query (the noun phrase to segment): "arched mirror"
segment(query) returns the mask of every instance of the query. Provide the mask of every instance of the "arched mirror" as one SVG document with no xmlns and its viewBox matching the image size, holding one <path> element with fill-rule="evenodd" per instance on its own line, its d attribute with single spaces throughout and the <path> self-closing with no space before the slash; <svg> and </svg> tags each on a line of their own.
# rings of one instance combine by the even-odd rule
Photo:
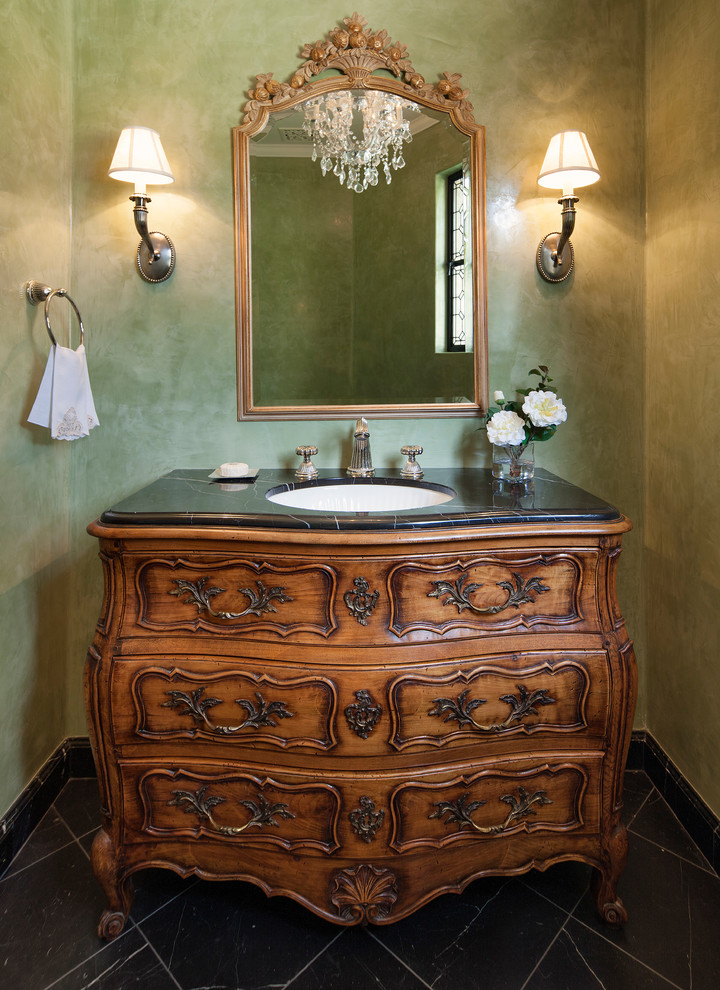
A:
<svg viewBox="0 0 720 990">
<path fill-rule="evenodd" d="M 414 69 L 405 48 L 355 14 L 321 41 L 305 45 L 302 64 L 288 84 L 259 74 L 241 125 L 234 129 L 236 264 L 238 347 L 238 414 L 240 419 L 328 419 L 364 414 L 383 417 L 474 416 L 487 405 L 487 348 L 485 274 L 485 180 L 484 129 L 476 124 L 459 75 L 445 73 L 437 83 L 427 83 Z"/>
</svg>

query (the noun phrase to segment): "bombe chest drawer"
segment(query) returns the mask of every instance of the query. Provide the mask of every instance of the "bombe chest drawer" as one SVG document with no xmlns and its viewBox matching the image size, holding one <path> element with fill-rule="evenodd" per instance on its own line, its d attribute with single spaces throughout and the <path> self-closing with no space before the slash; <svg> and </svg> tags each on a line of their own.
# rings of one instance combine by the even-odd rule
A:
<svg viewBox="0 0 720 990">
<path fill-rule="evenodd" d="M 595 866 L 597 907 L 608 922 L 621 923 L 626 915 L 615 888 L 626 858 L 626 833 L 620 822 L 621 788 L 635 699 L 635 662 L 615 595 L 615 572 L 626 520 L 619 516 L 611 522 L 521 524 L 418 531 L 313 531 L 207 526 L 93 524 L 105 573 L 105 599 L 85 671 L 87 710 L 101 789 L 104 823 L 93 844 L 92 866 L 109 899 L 99 934 L 112 938 L 122 930 L 132 899 L 132 873 L 153 864 L 208 878 L 252 880 L 269 893 L 284 893 L 335 924 L 392 923 L 443 892 L 455 892 L 482 875 L 519 872 L 573 857 Z"/>
</svg>

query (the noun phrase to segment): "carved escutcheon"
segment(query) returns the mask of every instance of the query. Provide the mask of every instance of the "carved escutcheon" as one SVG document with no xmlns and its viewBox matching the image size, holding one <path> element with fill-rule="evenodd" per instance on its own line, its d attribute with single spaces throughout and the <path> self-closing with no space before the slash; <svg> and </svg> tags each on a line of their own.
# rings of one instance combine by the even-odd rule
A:
<svg viewBox="0 0 720 990">
<path fill-rule="evenodd" d="M 369 796 L 361 796 L 359 800 L 360 808 L 352 810 L 348 816 L 350 822 L 357 835 L 367 843 L 372 842 L 378 829 L 382 826 L 385 816 L 384 809 L 375 810 L 375 804 Z"/>
<path fill-rule="evenodd" d="M 367 739 L 382 715 L 382 707 L 374 703 L 369 692 L 365 690 L 355 691 L 356 702 L 345 707 L 345 715 L 351 729 L 363 739 Z"/>
<path fill-rule="evenodd" d="M 379 591 L 370 592 L 368 582 L 361 576 L 354 579 L 355 591 L 347 591 L 344 595 L 344 601 L 350 613 L 361 625 L 365 626 L 379 598 Z"/>
</svg>

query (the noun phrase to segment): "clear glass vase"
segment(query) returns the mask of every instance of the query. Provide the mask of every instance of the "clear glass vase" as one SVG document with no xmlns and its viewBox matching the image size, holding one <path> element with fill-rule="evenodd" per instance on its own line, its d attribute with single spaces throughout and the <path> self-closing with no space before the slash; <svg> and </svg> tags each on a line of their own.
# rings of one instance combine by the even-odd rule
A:
<svg viewBox="0 0 720 990">
<path fill-rule="evenodd" d="M 534 480 L 530 480 L 517 484 L 512 484 L 493 479 L 492 486 L 493 508 L 503 510 L 535 509 L 535 501 Z"/>
<path fill-rule="evenodd" d="M 524 446 L 520 445 L 516 446 L 508 445 L 493 445 L 493 454 L 492 473 L 494 479 L 512 484 L 524 484 L 533 479 L 535 466 L 534 457 L 534 444 L 531 442 Z"/>
</svg>

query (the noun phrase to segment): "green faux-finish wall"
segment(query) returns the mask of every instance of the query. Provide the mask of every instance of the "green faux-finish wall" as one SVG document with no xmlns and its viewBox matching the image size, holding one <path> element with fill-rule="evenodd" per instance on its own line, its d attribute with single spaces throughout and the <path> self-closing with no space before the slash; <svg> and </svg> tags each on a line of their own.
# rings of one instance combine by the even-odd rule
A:
<svg viewBox="0 0 720 990">
<path fill-rule="evenodd" d="M 251 272 L 261 275 L 253 292 L 254 360 L 254 401 L 259 406 L 312 404 L 320 393 L 328 403 L 341 403 L 350 390 L 351 375 L 346 347 L 334 346 L 352 320 L 354 275 L 353 254 L 352 193 L 322 175 L 319 165 L 308 158 L 260 157 L 252 159 L 252 185 L 251 208 L 253 228 L 258 236 L 253 239 Z M 274 277 L 280 268 L 286 291 L 278 293 Z M 324 245 L 333 244 L 328 254 Z"/>
<path fill-rule="evenodd" d="M 720 10 L 715 0 L 698 0 L 688 5 L 658 0 L 651 5 L 653 29 L 648 48 L 647 167 L 647 413 L 646 456 L 648 665 L 647 688 L 650 727 L 690 781 L 720 817 L 720 623 L 720 503 L 717 494 L 720 460 L 716 439 L 720 432 L 720 135 L 718 126 L 720 81 Z"/>
<path fill-rule="evenodd" d="M 23 283 L 33 277 L 59 287 L 69 284 L 72 128 L 71 87 L 71 14 L 69 0 L 5 0 L 0 9 L 0 75 L 3 97 L 0 107 L 0 205 L 0 492 L 0 682 L 4 704 L 0 724 L 0 810 L 2 814 L 65 735 L 66 651 L 68 602 L 61 589 L 66 588 L 69 535 L 69 484 L 71 451 L 68 444 L 55 442 L 23 424 L 29 412 L 51 347 L 42 317 L 24 301 Z M 60 339 L 64 330 L 65 304 L 60 301 L 51 310 Z"/>
<path fill-rule="evenodd" d="M 81 668 L 101 601 L 101 570 L 85 525 L 107 505 L 171 468 L 240 459 L 271 466 L 293 464 L 297 442 L 318 442 L 322 467 L 348 462 L 350 423 L 240 423 L 236 422 L 231 135 L 257 71 L 286 79 L 298 65 L 301 43 L 317 39 L 351 10 L 328 0 L 280 0 L 264 8 L 244 1 L 120 0 L 99 4 L 21 0 L 3 4 L 0 36 L 34 66 L 17 75 L 12 55 L 3 57 L 8 140 L 0 153 L 4 171 L 24 185 L 7 195 L 11 208 L 2 244 L 3 440 L 4 507 L 10 524 L 1 534 L 4 566 L 2 673 L 6 703 L 0 738 L 0 809 L 6 808 L 61 737 L 85 732 L 81 690 Z M 645 4 L 614 0 L 481 3 L 459 0 L 388 4 L 368 0 L 360 13 L 406 45 L 417 69 L 433 79 L 443 70 L 461 72 L 480 122 L 487 127 L 488 289 L 491 388 L 513 389 L 539 360 L 550 364 L 571 415 L 568 422 L 538 453 L 541 464 L 617 503 L 637 524 L 626 542 L 618 589 L 642 668 L 638 724 L 645 724 L 648 675 L 658 673 L 645 648 L 643 537 L 645 428 Z M 24 425 L 46 352 L 41 314 L 27 309 L 19 287 L 30 276 L 68 285 L 85 318 L 91 380 L 101 424 L 89 437 L 65 446 Z M 178 251 L 177 269 L 167 284 L 147 286 L 133 271 L 136 245 L 127 186 L 107 179 L 107 169 L 120 128 L 134 122 L 158 129 L 178 181 L 152 191 L 151 227 L 171 234 Z M 560 221 L 555 197 L 538 189 L 535 179 L 550 135 L 565 127 L 587 130 L 604 178 L 581 195 L 575 244 L 577 269 L 573 280 L 556 287 L 541 282 L 533 266 L 537 241 Z M 488 444 L 469 419 L 373 422 L 373 454 L 378 465 L 398 465 L 402 442 L 421 441 L 428 466 L 488 464 Z M 708 771 L 689 764 L 682 769 L 719 812 L 720 794 Z M 43 130 L 29 127 L 49 103 L 57 112 Z M 707 735 L 720 739 L 718 716 L 710 714 Z M 559 24 L 574 45 L 559 47 Z M 710 10 L 707 0 L 695 0 L 687 6 Z M 674 742 L 672 720 L 664 721 L 668 740 Z M 274 275 L 282 293 L 282 259 Z M 662 345 L 674 336 L 670 321 Z"/>
</svg>

